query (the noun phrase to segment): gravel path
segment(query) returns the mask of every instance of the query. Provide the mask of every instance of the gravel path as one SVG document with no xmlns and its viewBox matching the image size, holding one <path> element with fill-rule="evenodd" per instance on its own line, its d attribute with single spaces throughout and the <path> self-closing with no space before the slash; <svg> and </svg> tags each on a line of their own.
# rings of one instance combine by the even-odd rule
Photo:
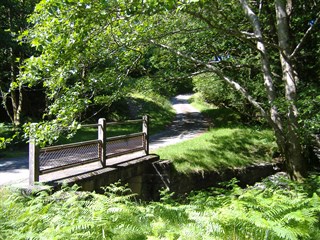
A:
<svg viewBox="0 0 320 240">
<path fill-rule="evenodd" d="M 197 109 L 190 105 L 188 101 L 192 94 L 187 94 L 183 95 L 179 95 L 171 99 L 172 106 L 175 110 L 177 115 L 171 126 L 165 131 L 150 137 L 150 149 L 151 151 L 158 148 L 170 145 L 193 138 L 206 131 L 208 127 L 208 122 L 204 120 L 203 116 L 201 114 Z"/>
<path fill-rule="evenodd" d="M 6 159 L 0 159 L 0 186 L 3 185 L 17 185 L 27 187 L 28 185 L 28 178 L 29 174 L 28 163 L 28 157 L 27 156 L 23 157 Z"/>
<path fill-rule="evenodd" d="M 171 126 L 166 130 L 158 134 L 154 135 L 150 137 L 150 143 L 149 147 L 151 151 L 156 149 L 162 147 L 173 144 L 193 138 L 206 131 L 208 124 L 204 119 L 198 110 L 193 107 L 188 103 L 188 99 L 193 95 L 191 94 L 187 94 L 183 95 L 179 95 L 171 99 L 171 103 L 177 114 Z M 28 157 L 27 156 L 23 157 L 10 159 L 0 159 L 0 185 L 13 185 L 27 187 L 28 185 L 28 176 L 29 172 L 28 167 Z"/>
</svg>

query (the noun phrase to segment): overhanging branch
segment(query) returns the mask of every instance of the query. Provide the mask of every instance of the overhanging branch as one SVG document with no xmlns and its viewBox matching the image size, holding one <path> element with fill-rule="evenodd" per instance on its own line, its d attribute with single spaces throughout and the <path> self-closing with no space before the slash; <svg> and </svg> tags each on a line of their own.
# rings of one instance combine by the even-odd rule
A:
<svg viewBox="0 0 320 240">
<path fill-rule="evenodd" d="M 270 117 L 267 113 L 263 108 L 260 103 L 255 100 L 247 91 L 245 88 L 244 88 L 237 82 L 224 75 L 224 73 L 210 63 L 207 63 L 181 52 L 174 49 L 169 46 L 155 42 L 154 40 L 150 40 L 151 43 L 157 46 L 167 50 L 175 54 L 188 60 L 203 66 L 205 67 L 216 74 L 225 81 L 232 87 L 237 91 L 244 97 L 255 107 L 256 107 L 265 118 L 271 121 Z"/>
</svg>

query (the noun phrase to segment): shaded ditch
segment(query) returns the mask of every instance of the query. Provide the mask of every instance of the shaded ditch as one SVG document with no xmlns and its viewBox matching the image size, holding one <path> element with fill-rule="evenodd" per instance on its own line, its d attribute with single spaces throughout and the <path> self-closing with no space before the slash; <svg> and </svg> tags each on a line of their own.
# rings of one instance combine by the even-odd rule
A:
<svg viewBox="0 0 320 240">
<path fill-rule="evenodd" d="M 181 197 L 186 195 L 192 191 L 204 190 L 211 187 L 219 187 L 221 182 L 229 181 L 234 178 L 239 179 L 239 184 L 242 188 L 248 185 L 253 185 L 257 182 L 267 177 L 283 170 L 283 164 L 280 163 L 274 164 L 269 163 L 249 166 L 241 168 L 229 169 L 222 170 L 218 172 L 216 171 L 208 171 L 188 173 L 184 173 L 178 172 L 170 161 L 166 160 L 162 160 L 152 163 L 149 174 L 144 175 L 145 182 L 142 193 L 141 198 L 145 200 L 160 200 L 160 195 L 159 190 L 164 188 L 169 189 L 170 192 L 175 192 L 174 197 Z"/>
</svg>

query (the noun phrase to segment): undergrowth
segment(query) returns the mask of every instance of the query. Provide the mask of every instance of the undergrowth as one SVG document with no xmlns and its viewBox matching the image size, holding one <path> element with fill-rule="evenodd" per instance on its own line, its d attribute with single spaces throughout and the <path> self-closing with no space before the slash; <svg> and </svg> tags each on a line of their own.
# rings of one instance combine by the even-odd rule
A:
<svg viewBox="0 0 320 240">
<path fill-rule="evenodd" d="M 45 191 L 36 193 L 31 196 L 26 196 L 16 191 L 5 188 L 0 189 L 0 239 L 220 239 L 286 239 L 290 240 L 301 239 L 320 239 L 320 207 L 319 188 L 310 188 L 310 184 L 320 187 L 320 176 L 315 175 L 308 179 L 307 184 L 294 183 L 288 180 L 283 180 L 276 182 L 266 181 L 258 186 L 244 189 L 239 188 L 234 181 L 229 182 L 225 188 L 214 188 L 204 191 L 191 193 L 188 198 L 181 201 L 174 200 L 168 191 L 163 191 L 161 201 L 146 203 L 136 201 L 134 196 L 128 188 L 124 187 L 118 183 L 106 188 L 104 195 L 88 192 L 79 192 L 76 187 L 70 188 L 65 187 L 60 191 L 51 194 Z"/>
</svg>

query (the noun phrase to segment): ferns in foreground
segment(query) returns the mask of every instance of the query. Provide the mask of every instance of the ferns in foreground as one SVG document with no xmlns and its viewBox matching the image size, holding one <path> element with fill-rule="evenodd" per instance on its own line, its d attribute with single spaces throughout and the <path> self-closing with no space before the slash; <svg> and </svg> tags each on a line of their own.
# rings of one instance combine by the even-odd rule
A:
<svg viewBox="0 0 320 240">
<path fill-rule="evenodd" d="M 230 182 L 231 190 L 217 188 L 190 194 L 190 196 L 181 203 L 173 200 L 170 193 L 164 193 L 163 197 L 160 202 L 142 203 L 134 201 L 134 197 L 127 188 L 117 184 L 107 187 L 104 195 L 87 192 L 80 192 L 75 188 L 66 188 L 54 193 L 40 192 L 33 196 L 24 196 L 17 192 L 4 188 L 0 190 L 0 239 L 240 239 L 320 239 L 320 220 L 320 201 L 318 189 L 315 185 L 320 183 L 320 176 L 313 176 L 306 185 L 288 182 L 283 185 L 265 184 L 263 188 L 253 188 L 241 189 L 234 182 Z"/>
</svg>

